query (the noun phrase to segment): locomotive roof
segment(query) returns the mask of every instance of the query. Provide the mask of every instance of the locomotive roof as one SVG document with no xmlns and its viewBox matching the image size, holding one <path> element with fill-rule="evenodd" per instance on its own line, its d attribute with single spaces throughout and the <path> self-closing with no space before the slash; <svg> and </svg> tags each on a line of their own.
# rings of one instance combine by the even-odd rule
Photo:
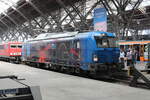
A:
<svg viewBox="0 0 150 100">
<path fill-rule="evenodd" d="M 76 32 L 68 32 L 62 33 L 64 32 L 60 33 L 43 33 L 39 35 L 34 39 L 28 41 L 35 41 L 49 39 L 65 38 L 70 37 L 75 37 L 79 38 L 84 37 L 99 36 L 101 34 L 106 34 L 108 36 L 114 37 L 116 36 L 112 33 L 99 31 L 94 31 L 90 32 L 86 32 L 82 33 Z"/>
<path fill-rule="evenodd" d="M 10 42 L 4 42 L 0 43 L 1 44 L 22 44 L 22 42 L 12 41 L 8 41 Z"/>
<path fill-rule="evenodd" d="M 77 32 L 67 32 L 63 33 L 64 32 L 60 33 L 45 33 L 41 34 L 34 39 L 40 39 L 53 38 L 61 38 L 66 37 L 75 36 L 75 35 L 79 33 Z"/>
<path fill-rule="evenodd" d="M 116 34 L 107 32 L 99 31 L 90 31 L 92 32 L 87 32 L 78 34 L 78 37 L 87 36 L 85 37 L 92 36 L 100 36 L 100 34 L 105 34 L 106 36 L 115 37 L 115 35 Z"/>
</svg>

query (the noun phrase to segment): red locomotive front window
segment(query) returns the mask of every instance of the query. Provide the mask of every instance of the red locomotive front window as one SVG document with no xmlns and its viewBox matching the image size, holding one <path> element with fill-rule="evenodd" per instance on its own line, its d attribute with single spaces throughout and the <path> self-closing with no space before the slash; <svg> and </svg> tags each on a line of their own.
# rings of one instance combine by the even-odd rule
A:
<svg viewBox="0 0 150 100">
<path fill-rule="evenodd" d="M 13 44 L 9 47 L 13 48 L 17 48 L 17 45 Z"/>
<path fill-rule="evenodd" d="M 18 48 L 22 48 L 22 45 L 18 45 Z"/>
</svg>

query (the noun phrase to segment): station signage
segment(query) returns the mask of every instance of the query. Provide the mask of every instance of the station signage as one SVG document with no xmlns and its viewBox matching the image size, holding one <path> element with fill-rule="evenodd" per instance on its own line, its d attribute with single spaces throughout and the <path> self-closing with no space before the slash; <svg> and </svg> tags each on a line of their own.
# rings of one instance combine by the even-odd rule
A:
<svg viewBox="0 0 150 100">
<path fill-rule="evenodd" d="M 105 8 L 96 8 L 94 11 L 94 16 L 93 20 L 94 18 L 93 22 L 94 26 L 94 30 L 98 31 L 102 31 L 106 32 L 107 30 L 107 12 Z"/>
<path fill-rule="evenodd" d="M 14 94 L 18 93 L 18 89 L 7 89 L 5 90 L 0 90 L 0 95 L 7 94 Z"/>
</svg>

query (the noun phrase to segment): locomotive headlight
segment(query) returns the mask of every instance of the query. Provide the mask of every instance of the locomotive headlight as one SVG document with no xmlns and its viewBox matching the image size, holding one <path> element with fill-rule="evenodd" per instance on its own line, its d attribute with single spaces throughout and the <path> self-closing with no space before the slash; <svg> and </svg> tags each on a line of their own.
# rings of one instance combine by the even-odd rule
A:
<svg viewBox="0 0 150 100">
<path fill-rule="evenodd" d="M 93 61 L 96 62 L 98 61 L 98 59 L 97 55 L 93 55 Z"/>
<path fill-rule="evenodd" d="M 13 53 L 10 53 L 10 55 L 13 55 Z"/>
</svg>

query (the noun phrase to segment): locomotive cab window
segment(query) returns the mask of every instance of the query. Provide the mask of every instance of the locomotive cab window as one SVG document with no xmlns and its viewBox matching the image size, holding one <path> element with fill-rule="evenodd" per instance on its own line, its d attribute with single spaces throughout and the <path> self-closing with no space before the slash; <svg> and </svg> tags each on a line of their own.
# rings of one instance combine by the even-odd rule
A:
<svg viewBox="0 0 150 100">
<path fill-rule="evenodd" d="M 106 48 L 109 47 L 109 42 L 107 38 L 103 38 L 96 36 L 95 38 L 97 47 L 99 48 L 104 47 Z"/>
<path fill-rule="evenodd" d="M 112 37 L 103 37 L 95 36 L 96 44 L 98 48 L 103 48 L 116 47 L 116 38 Z"/>
<path fill-rule="evenodd" d="M 18 48 L 22 48 L 22 45 L 18 45 Z"/>
<path fill-rule="evenodd" d="M 9 47 L 13 48 L 17 48 L 17 45 L 12 45 Z"/>
</svg>

